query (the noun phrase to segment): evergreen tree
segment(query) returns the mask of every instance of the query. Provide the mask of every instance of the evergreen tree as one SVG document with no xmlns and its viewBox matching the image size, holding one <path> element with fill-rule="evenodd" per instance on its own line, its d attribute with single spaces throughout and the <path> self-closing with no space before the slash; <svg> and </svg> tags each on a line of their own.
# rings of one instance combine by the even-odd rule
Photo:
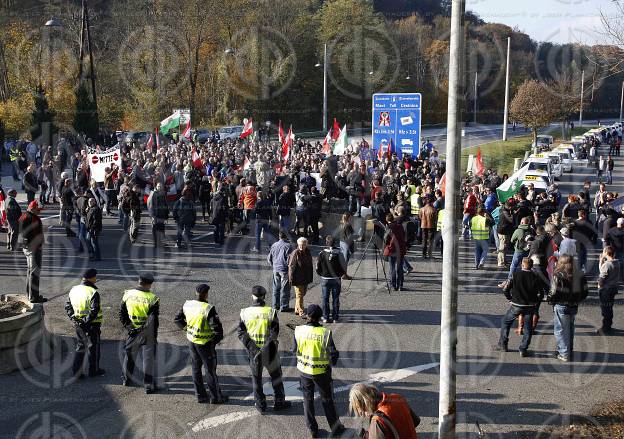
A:
<svg viewBox="0 0 624 439">
<path fill-rule="evenodd" d="M 57 131 L 57 130 L 53 122 L 54 118 L 54 114 L 52 110 L 50 110 L 46 95 L 42 86 L 38 86 L 34 95 L 34 109 L 32 113 L 30 133 L 33 141 L 51 145 L 53 136 Z"/>
<path fill-rule="evenodd" d="M 95 105 L 89 94 L 85 86 L 82 82 L 76 90 L 76 109 L 73 126 L 77 133 L 84 134 L 86 138 L 91 138 L 95 139 L 97 137 L 99 128 L 98 117 Z"/>
</svg>

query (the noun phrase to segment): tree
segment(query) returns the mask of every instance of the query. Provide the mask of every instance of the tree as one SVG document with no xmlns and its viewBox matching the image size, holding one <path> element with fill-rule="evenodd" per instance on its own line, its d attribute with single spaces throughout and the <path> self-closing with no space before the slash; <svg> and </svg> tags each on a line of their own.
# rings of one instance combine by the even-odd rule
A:
<svg viewBox="0 0 624 439">
<path fill-rule="evenodd" d="M 510 105 L 510 111 L 512 119 L 523 124 L 528 127 L 533 131 L 533 141 L 537 142 L 537 131 L 541 128 L 548 126 L 554 120 L 556 120 L 558 113 L 558 109 L 549 98 L 549 94 L 547 89 L 542 82 L 534 80 L 526 80 L 519 88 Z"/>
<path fill-rule="evenodd" d="M 40 85 L 36 90 L 34 96 L 34 109 L 32 113 L 30 133 L 33 140 L 35 142 L 43 143 L 48 145 L 52 144 L 52 135 L 56 132 L 56 128 L 53 123 L 54 115 L 49 107 L 47 98 L 44 90 Z"/>
<path fill-rule="evenodd" d="M 85 135 L 86 138 L 95 138 L 98 134 L 99 125 L 97 113 L 95 105 L 83 81 L 76 90 L 76 110 L 73 125 L 75 131 L 81 135 Z"/>
</svg>

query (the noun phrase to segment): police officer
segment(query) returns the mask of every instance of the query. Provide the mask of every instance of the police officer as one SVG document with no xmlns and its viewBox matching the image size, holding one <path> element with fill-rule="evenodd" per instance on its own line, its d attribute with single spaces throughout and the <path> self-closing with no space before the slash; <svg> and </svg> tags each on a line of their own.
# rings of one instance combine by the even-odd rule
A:
<svg viewBox="0 0 624 439">
<path fill-rule="evenodd" d="M 119 312 L 119 319 L 128 332 L 128 336 L 125 345 L 125 355 L 122 367 L 122 386 L 132 386 L 133 382 L 132 376 L 138 351 L 142 348 L 144 383 L 146 395 L 156 392 L 156 385 L 154 377 L 155 371 L 155 355 L 157 340 L 159 305 L 159 298 L 150 290 L 154 281 L 153 274 L 140 274 L 138 286 L 124 292 Z"/>
<path fill-rule="evenodd" d="M 306 424 L 313 438 L 318 437 L 318 425 L 315 418 L 314 401 L 315 386 L 319 388 L 323 408 L 333 435 L 338 436 L 346 429 L 340 422 L 336 410 L 333 398 L 331 366 L 336 364 L 339 356 L 332 339 L 331 331 L 321 326 L 319 322 L 322 315 L 322 310 L 317 304 L 310 304 L 307 309 L 308 324 L 295 327 L 293 352 L 297 358 L 297 368 L 300 373 L 300 385 L 304 399 L 304 415 L 306 419 Z"/>
<path fill-rule="evenodd" d="M 100 295 L 95 284 L 97 275 L 96 269 L 90 268 L 83 273 L 81 284 L 73 287 L 70 291 L 65 307 L 67 314 L 74 323 L 76 331 L 76 348 L 72 370 L 75 377 L 84 378 L 83 367 L 85 352 L 88 346 L 88 360 L 89 366 L 88 373 L 89 377 L 101 376 L 106 372 L 99 367 L 100 351 L 100 341 L 102 314 Z"/>
<path fill-rule="evenodd" d="M 197 300 L 187 300 L 174 319 L 174 323 L 181 329 L 186 329 L 186 335 L 189 342 L 189 348 L 191 356 L 193 381 L 198 403 L 222 404 L 229 399 L 223 396 L 220 389 L 216 373 L 217 363 L 216 346 L 223 338 L 223 328 L 218 315 L 214 306 L 208 303 L 208 294 L 210 287 L 206 284 L 201 284 L 196 287 Z M 204 385 L 202 373 L 202 366 L 206 367 L 208 387 L 208 394 Z"/>
<path fill-rule="evenodd" d="M 261 286 L 253 286 L 252 291 L 252 306 L 241 310 L 238 337 L 247 350 L 249 356 L 255 402 L 256 409 L 263 415 L 266 411 L 266 397 L 263 391 L 262 380 L 263 367 L 265 366 L 271 378 L 274 393 L 274 411 L 284 410 L 290 407 L 291 403 L 285 400 L 285 396 L 280 359 L 278 352 L 279 323 L 276 310 L 265 304 L 266 289 Z"/>
</svg>

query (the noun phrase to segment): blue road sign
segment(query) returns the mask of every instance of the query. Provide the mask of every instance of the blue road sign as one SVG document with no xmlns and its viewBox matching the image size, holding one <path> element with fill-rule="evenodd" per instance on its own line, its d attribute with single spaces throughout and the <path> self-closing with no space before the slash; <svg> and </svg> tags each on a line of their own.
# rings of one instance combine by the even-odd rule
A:
<svg viewBox="0 0 624 439">
<path fill-rule="evenodd" d="M 377 150 L 381 147 L 383 152 L 386 152 L 392 138 L 394 148 L 399 149 L 403 152 L 401 153 L 419 155 L 421 126 L 421 104 L 422 98 L 420 93 L 379 93 L 372 96 L 372 149 Z"/>
</svg>

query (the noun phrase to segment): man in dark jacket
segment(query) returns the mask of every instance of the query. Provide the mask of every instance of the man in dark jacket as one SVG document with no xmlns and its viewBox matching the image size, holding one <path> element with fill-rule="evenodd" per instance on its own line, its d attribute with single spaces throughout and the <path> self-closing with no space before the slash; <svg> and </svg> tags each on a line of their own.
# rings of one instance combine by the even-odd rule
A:
<svg viewBox="0 0 624 439">
<path fill-rule="evenodd" d="M 148 211 L 152 220 L 152 232 L 154 247 L 160 247 L 164 246 L 165 236 L 165 228 L 166 222 L 169 216 L 169 208 L 167 203 L 166 194 L 160 181 L 156 186 L 155 190 L 151 192 L 150 196 L 148 197 L 147 204 Z"/>
<path fill-rule="evenodd" d="M 310 194 L 306 197 L 308 206 L 309 206 L 308 213 L 308 222 L 310 226 L 311 230 L 311 234 L 310 239 L 312 245 L 318 245 L 319 241 L 319 227 L 318 225 L 321 217 L 322 209 L 322 198 L 315 185 L 310 188 Z"/>
<path fill-rule="evenodd" d="M 28 206 L 28 210 L 19 218 L 19 227 L 23 250 L 27 260 L 27 292 L 29 300 L 33 303 L 42 303 L 48 300 L 39 294 L 39 283 L 42 264 L 42 248 L 45 241 L 44 237 L 42 221 L 39 217 L 40 209 L 37 201 L 31 201 Z"/>
<path fill-rule="evenodd" d="M 37 178 L 35 174 L 36 168 L 34 163 L 29 164 L 25 173 L 22 180 L 23 186 L 27 196 L 27 201 L 30 205 L 30 203 L 35 200 L 35 196 L 39 186 Z"/>
<path fill-rule="evenodd" d="M 255 218 L 255 247 L 250 251 L 255 252 L 261 252 L 261 239 L 263 235 L 270 234 L 270 225 L 272 217 L 272 201 L 262 192 L 257 192 L 257 200 L 253 210 Z"/>
<path fill-rule="evenodd" d="M 592 222 L 587 217 L 587 212 L 583 209 L 578 210 L 578 219 L 574 221 L 573 234 L 573 238 L 577 240 L 578 246 L 579 265 L 582 270 L 586 270 L 588 247 L 594 247 L 597 241 L 598 236 L 597 231 Z"/>
<path fill-rule="evenodd" d="M 392 285 L 395 291 L 403 291 L 404 274 L 402 268 L 403 262 L 407 249 L 404 229 L 400 223 L 396 220 L 392 214 L 388 214 L 386 218 L 387 226 L 384 238 L 384 243 L 383 256 L 387 258 L 389 271 L 391 279 Z"/>
<path fill-rule="evenodd" d="M 183 236 L 187 246 L 191 245 L 190 244 L 192 229 L 196 223 L 196 210 L 192 192 L 190 188 L 186 187 L 182 193 L 182 197 L 173 205 L 173 218 L 177 224 L 177 237 L 176 248 L 181 248 Z"/>
<path fill-rule="evenodd" d="M 214 238 L 215 243 L 219 245 L 223 245 L 225 240 L 225 224 L 228 217 L 228 201 L 223 187 L 220 183 L 215 194 L 211 201 L 211 223 L 214 227 L 215 225 Z"/>
<path fill-rule="evenodd" d="M 87 351 L 89 364 L 88 373 L 89 377 L 101 376 L 106 372 L 99 367 L 100 353 L 100 340 L 102 317 L 101 299 L 95 283 L 97 279 L 97 270 L 90 268 L 83 273 L 81 284 L 73 287 L 70 291 L 65 307 L 65 311 L 74 324 L 76 331 L 76 348 L 72 370 L 75 377 L 80 379 L 84 377 L 83 370 L 85 351 Z"/>
<path fill-rule="evenodd" d="M 511 280 L 504 289 L 505 297 L 510 301 L 511 305 L 506 314 L 502 319 L 500 336 L 498 344 L 494 350 L 506 352 L 508 349 L 508 337 L 511 326 L 518 316 L 523 316 L 524 320 L 523 337 L 519 349 L 520 354 L 524 357 L 528 356 L 528 348 L 531 341 L 533 330 L 533 316 L 541 299 L 539 294 L 542 289 L 542 284 L 540 279 L 532 270 L 532 263 L 530 258 L 523 258 L 521 263 L 522 269 L 514 273 Z"/>
<path fill-rule="evenodd" d="M 15 251 L 17 250 L 19 234 L 19 221 L 22 214 L 22 210 L 16 200 L 17 191 L 14 188 L 8 191 L 8 200 L 6 204 L 7 230 L 7 249 L 10 251 Z"/>
<path fill-rule="evenodd" d="M 498 267 L 501 268 L 508 266 L 506 257 L 507 249 L 509 246 L 511 237 L 515 229 L 514 225 L 514 221 L 511 209 L 512 205 L 509 200 L 502 206 L 501 206 L 497 228 L 497 232 L 499 240 L 498 257 Z"/>
<path fill-rule="evenodd" d="M 277 214 L 279 217 L 279 229 L 289 231 L 291 224 L 291 219 L 292 211 L 295 206 L 295 195 L 291 191 L 289 185 L 284 185 L 282 191 L 277 200 Z"/>
<path fill-rule="evenodd" d="M 322 322 L 325 323 L 337 322 L 339 318 L 341 283 L 342 276 L 346 278 L 347 270 L 347 264 L 342 252 L 338 248 L 334 248 L 334 237 L 330 235 L 326 235 L 325 242 L 327 247 L 319 253 L 316 265 L 316 272 L 321 278 L 322 301 L 323 315 Z M 332 296 L 331 318 L 330 315 L 329 296 Z"/>
<path fill-rule="evenodd" d="M 102 210 L 95 199 L 91 198 L 89 200 L 89 206 L 87 211 L 86 224 L 89 247 L 90 259 L 94 261 L 100 261 L 101 257 L 99 243 L 99 239 L 102 229 Z"/>
</svg>

